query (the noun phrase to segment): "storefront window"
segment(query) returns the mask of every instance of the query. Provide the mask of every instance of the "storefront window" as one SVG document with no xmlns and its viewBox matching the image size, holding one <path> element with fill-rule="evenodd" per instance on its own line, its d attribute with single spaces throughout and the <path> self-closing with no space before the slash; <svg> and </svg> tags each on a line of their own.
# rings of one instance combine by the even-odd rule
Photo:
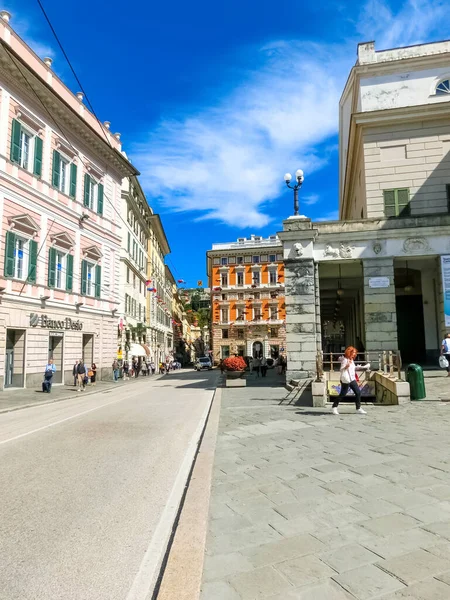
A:
<svg viewBox="0 0 450 600">
<path fill-rule="evenodd" d="M 230 350 L 229 346 L 222 346 L 221 349 L 221 358 L 228 358 L 230 355 Z"/>
</svg>

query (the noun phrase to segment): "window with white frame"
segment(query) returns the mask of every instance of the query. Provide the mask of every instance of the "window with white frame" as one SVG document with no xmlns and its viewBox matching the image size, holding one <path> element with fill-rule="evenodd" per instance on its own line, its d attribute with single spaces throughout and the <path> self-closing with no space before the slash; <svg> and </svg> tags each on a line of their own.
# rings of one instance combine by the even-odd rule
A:
<svg viewBox="0 0 450 600">
<path fill-rule="evenodd" d="M 259 255 L 255 255 L 252 257 L 252 261 L 255 265 L 255 263 L 259 263 L 260 261 L 260 257 Z"/>
<path fill-rule="evenodd" d="M 87 260 L 86 263 L 86 294 L 89 296 L 95 296 L 95 265 Z"/>
<path fill-rule="evenodd" d="M 239 264 L 243 264 L 244 262 L 244 257 L 242 256 L 238 256 L 236 259 L 236 263 Z"/>
<path fill-rule="evenodd" d="M 437 85 L 436 90 L 436 95 L 446 95 L 450 94 L 450 80 L 448 79 L 447 79 L 442 81 Z"/>
<path fill-rule="evenodd" d="M 56 254 L 56 280 L 55 284 L 57 289 L 65 289 L 66 287 L 67 255 L 63 252 L 57 249 Z"/>
<path fill-rule="evenodd" d="M 269 262 L 275 262 L 276 260 L 276 255 L 274 254 L 270 254 L 269 257 Z"/>
<path fill-rule="evenodd" d="M 94 210 L 95 203 L 96 199 L 96 187 L 94 181 L 91 177 L 87 177 L 85 184 L 85 205 L 91 209 Z"/>
<path fill-rule="evenodd" d="M 223 287 L 227 287 L 228 285 L 228 274 L 224 273 L 222 273 L 221 276 L 221 286 Z"/>
<path fill-rule="evenodd" d="M 243 320 L 244 316 L 244 308 L 239 307 L 238 309 L 237 307 L 237 319 L 239 320 Z"/>
<path fill-rule="evenodd" d="M 255 285 L 259 285 L 260 283 L 260 275 L 259 271 L 257 271 L 253 273 L 253 284 Z"/>
<path fill-rule="evenodd" d="M 32 143 L 33 135 L 27 130 L 21 127 L 20 134 L 20 146 L 19 163 L 22 168 L 29 170 L 31 163 Z"/>
<path fill-rule="evenodd" d="M 254 320 L 261 320 L 261 311 L 260 307 L 258 307 L 253 309 L 254 315 Z"/>
<path fill-rule="evenodd" d="M 229 318 L 229 314 L 228 309 L 221 309 L 221 321 L 224 322 L 228 322 Z"/>
<path fill-rule="evenodd" d="M 269 271 L 269 283 L 272 284 L 276 284 L 277 282 L 277 271 L 272 269 L 270 270 Z"/>
<path fill-rule="evenodd" d="M 28 259 L 29 251 L 28 247 L 30 241 L 18 236 L 15 236 L 14 259 L 14 278 L 19 279 L 25 279 L 28 273 Z"/>
<path fill-rule="evenodd" d="M 226 257 L 221 257 L 221 265 L 226 266 L 228 263 L 228 258 Z"/>
<path fill-rule="evenodd" d="M 237 280 L 236 282 L 238 286 L 243 286 L 244 284 L 244 274 L 241 270 L 240 272 L 237 272 Z"/>
<path fill-rule="evenodd" d="M 277 320 L 278 318 L 278 307 L 276 306 L 271 306 L 270 309 L 270 319 Z"/>
<path fill-rule="evenodd" d="M 59 166 L 59 188 L 62 193 L 69 194 L 69 182 L 70 178 L 69 173 L 69 161 L 65 157 L 61 156 Z"/>
</svg>

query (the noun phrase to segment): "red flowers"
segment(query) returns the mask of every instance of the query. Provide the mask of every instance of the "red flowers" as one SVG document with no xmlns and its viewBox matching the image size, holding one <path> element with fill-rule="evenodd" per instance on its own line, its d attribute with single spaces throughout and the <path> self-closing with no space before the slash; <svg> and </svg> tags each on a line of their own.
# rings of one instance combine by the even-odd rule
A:
<svg viewBox="0 0 450 600">
<path fill-rule="evenodd" d="M 242 356 L 238 356 L 236 357 L 230 357 L 223 360 L 223 364 L 228 371 L 243 371 L 246 367 L 246 363 Z"/>
</svg>

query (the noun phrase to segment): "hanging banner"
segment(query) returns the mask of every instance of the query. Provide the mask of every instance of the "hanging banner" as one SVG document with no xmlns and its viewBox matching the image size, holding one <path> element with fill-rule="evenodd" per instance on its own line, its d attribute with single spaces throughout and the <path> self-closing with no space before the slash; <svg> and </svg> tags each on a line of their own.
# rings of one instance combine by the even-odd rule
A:
<svg viewBox="0 0 450 600">
<path fill-rule="evenodd" d="M 450 327 L 450 254 L 445 256 L 441 256 L 441 271 L 443 290 L 444 309 L 445 323 L 445 327 Z"/>
</svg>

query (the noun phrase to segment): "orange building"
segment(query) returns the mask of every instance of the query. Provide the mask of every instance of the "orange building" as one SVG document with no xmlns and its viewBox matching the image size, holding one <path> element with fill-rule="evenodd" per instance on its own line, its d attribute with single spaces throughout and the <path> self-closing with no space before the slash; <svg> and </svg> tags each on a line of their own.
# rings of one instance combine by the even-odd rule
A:
<svg viewBox="0 0 450 600">
<path fill-rule="evenodd" d="M 266 238 L 253 235 L 249 238 L 239 238 L 236 242 L 215 244 L 207 253 L 207 265 L 209 284 L 212 296 L 212 349 L 215 362 L 228 356 L 236 354 L 243 356 L 277 358 L 280 353 L 284 353 L 286 342 L 285 311 L 284 270 L 282 243 L 275 234 Z"/>
</svg>

